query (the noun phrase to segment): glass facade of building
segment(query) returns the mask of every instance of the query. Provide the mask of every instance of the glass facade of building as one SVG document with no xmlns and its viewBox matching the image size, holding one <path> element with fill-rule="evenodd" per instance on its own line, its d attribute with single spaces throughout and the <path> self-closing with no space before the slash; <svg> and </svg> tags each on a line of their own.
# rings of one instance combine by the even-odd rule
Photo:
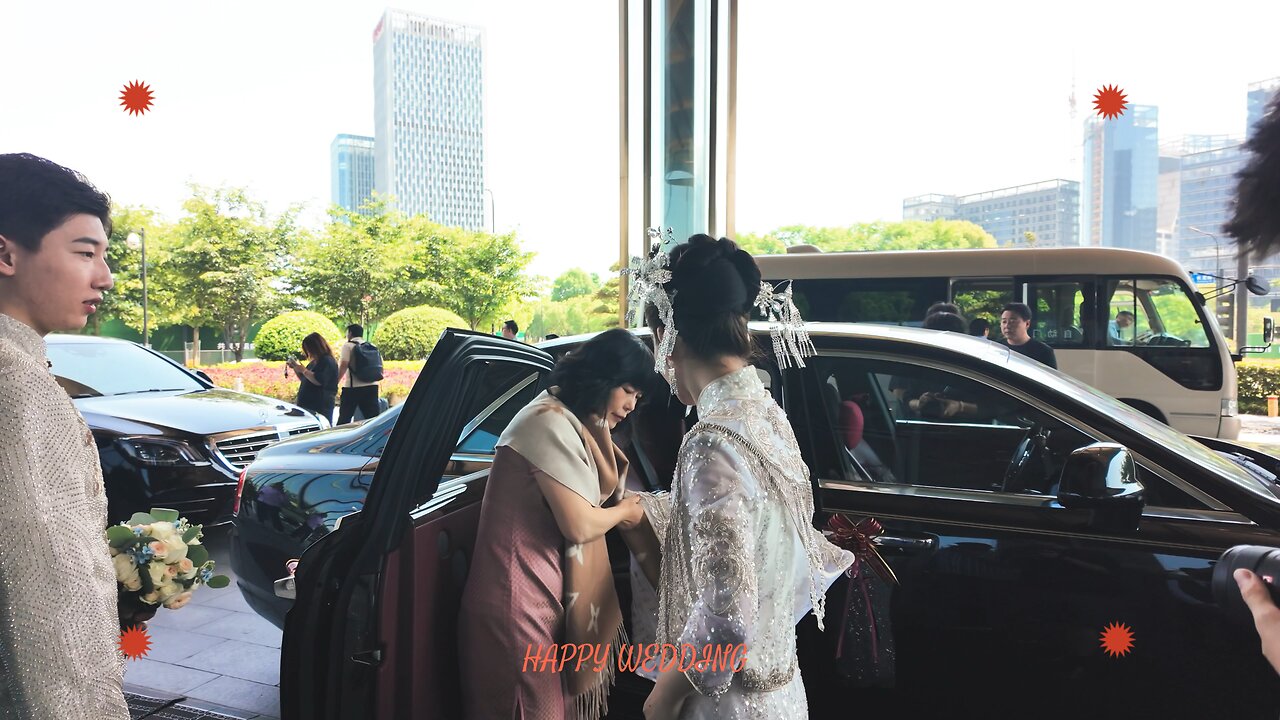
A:
<svg viewBox="0 0 1280 720">
<path fill-rule="evenodd" d="M 1280 77 L 1250 84 L 1248 88 L 1247 111 L 1247 122 L 1246 137 L 1252 137 L 1254 125 L 1264 116 L 1267 105 L 1271 99 L 1280 89 Z"/>
<path fill-rule="evenodd" d="M 484 194 L 483 32 L 479 29 L 396 10 L 387 10 L 374 33 L 376 183 L 377 192 L 394 196 L 397 208 L 408 214 L 426 214 L 433 222 L 479 230 L 484 224 Z"/>
<path fill-rule="evenodd" d="M 1025 246 L 1029 241 L 1027 233 L 1034 234 L 1036 247 L 1076 246 L 1079 242 L 1079 207 L 1080 185 L 1073 181 L 1057 179 L 962 196 L 932 194 L 908 198 L 903 205 L 903 220 L 927 220 L 948 219 L 968 221 L 980 226 L 994 237 L 1000 247 Z"/>
<path fill-rule="evenodd" d="M 1246 159 L 1237 138 L 1221 147 L 1183 154 L 1180 161 L 1179 214 L 1176 230 L 1178 253 L 1177 258 L 1189 271 L 1232 276 L 1235 266 L 1235 248 L 1232 240 L 1222 234 L 1222 226 L 1230 216 L 1230 205 L 1236 189 L 1236 175 Z"/>
<path fill-rule="evenodd" d="M 331 165 L 331 202 L 350 211 L 358 211 L 359 207 L 371 196 L 375 186 L 375 138 L 346 134 L 338 134 L 332 142 L 330 147 Z"/>
<path fill-rule="evenodd" d="M 1117 247 L 1154 252 L 1158 249 L 1157 231 L 1159 154 L 1158 133 L 1158 107 L 1134 105 L 1112 120 L 1093 115 L 1085 124 L 1082 195 L 1081 244 L 1085 246 Z"/>
</svg>

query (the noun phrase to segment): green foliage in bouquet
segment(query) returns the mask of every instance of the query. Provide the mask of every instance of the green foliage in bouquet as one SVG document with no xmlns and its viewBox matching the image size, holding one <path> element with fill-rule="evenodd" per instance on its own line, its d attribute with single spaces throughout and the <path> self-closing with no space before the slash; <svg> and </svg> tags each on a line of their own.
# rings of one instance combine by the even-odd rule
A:
<svg viewBox="0 0 1280 720">
<path fill-rule="evenodd" d="M 227 576 L 214 574 L 214 564 L 202 542 L 202 526 L 190 524 L 173 509 L 156 508 L 147 513 L 135 513 L 127 522 L 107 528 L 106 535 L 119 587 L 121 609 L 160 605 L 177 610 L 189 601 L 195 588 L 202 584 L 214 588 L 224 588 L 230 583 Z"/>
</svg>

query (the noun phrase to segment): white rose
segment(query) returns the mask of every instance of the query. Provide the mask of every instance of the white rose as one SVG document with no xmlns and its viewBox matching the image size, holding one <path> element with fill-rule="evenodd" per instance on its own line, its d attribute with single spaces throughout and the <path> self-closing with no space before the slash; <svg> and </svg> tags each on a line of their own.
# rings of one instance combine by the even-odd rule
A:
<svg viewBox="0 0 1280 720">
<path fill-rule="evenodd" d="M 176 535 L 171 539 L 165 541 L 167 551 L 166 562 L 172 564 L 179 563 L 187 557 L 188 550 L 186 544 Z"/>
<path fill-rule="evenodd" d="M 170 577 L 167 571 L 166 566 L 163 562 L 151 562 L 147 569 L 154 588 L 158 588 L 163 584 L 170 581 Z"/>
<path fill-rule="evenodd" d="M 149 604 L 157 604 L 159 601 L 159 592 L 153 591 L 154 592 L 147 593 L 140 596 L 141 600 Z"/>
<path fill-rule="evenodd" d="M 168 583 L 158 588 L 159 596 L 159 601 L 163 603 L 184 592 L 184 588 L 176 583 Z"/>
<path fill-rule="evenodd" d="M 118 554 L 113 559 L 113 563 L 116 575 L 118 581 L 122 583 L 127 590 L 132 591 L 140 590 L 141 586 L 140 576 L 136 565 L 131 555 L 123 554 Z"/>
<path fill-rule="evenodd" d="M 167 540 L 178 536 L 172 522 L 159 521 L 151 524 L 145 534 L 159 540 Z"/>
</svg>

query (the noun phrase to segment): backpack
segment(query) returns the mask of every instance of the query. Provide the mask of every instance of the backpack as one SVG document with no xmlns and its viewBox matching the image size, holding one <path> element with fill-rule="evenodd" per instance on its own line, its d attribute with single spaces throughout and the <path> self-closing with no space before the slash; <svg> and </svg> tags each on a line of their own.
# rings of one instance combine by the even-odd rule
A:
<svg viewBox="0 0 1280 720">
<path fill-rule="evenodd" d="M 362 343 L 353 343 L 350 359 L 350 371 L 355 378 L 363 382 L 373 383 L 383 379 L 383 365 L 381 356 L 377 347 L 367 341 Z"/>
</svg>

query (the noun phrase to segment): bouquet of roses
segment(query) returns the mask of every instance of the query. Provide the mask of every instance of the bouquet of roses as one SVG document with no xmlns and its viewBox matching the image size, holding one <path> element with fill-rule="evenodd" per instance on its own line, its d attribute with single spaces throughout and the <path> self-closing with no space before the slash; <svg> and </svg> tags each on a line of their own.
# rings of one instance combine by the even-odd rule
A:
<svg viewBox="0 0 1280 720">
<path fill-rule="evenodd" d="M 151 616 L 158 605 L 177 610 L 189 602 L 196 587 L 203 584 L 213 588 L 227 587 L 229 577 L 213 574 L 214 564 L 201 542 L 202 526 L 190 524 L 174 510 L 156 508 L 147 513 L 135 513 L 129 521 L 107 528 L 106 535 L 120 591 L 119 606 L 122 625 L 141 615 Z"/>
</svg>

